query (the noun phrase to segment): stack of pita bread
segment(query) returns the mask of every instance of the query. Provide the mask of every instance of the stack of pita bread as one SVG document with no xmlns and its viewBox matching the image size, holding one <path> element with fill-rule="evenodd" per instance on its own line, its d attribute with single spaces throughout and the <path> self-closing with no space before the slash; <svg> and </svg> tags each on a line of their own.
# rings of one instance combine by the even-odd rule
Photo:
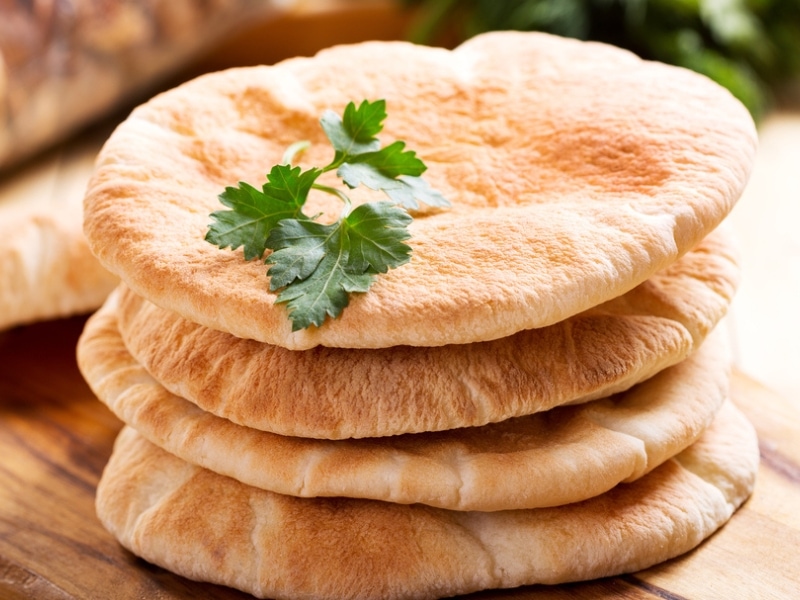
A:
<svg viewBox="0 0 800 600">
<path fill-rule="evenodd" d="M 98 487 L 97 508 L 102 523 L 134 554 L 189 578 L 220 583 L 268 598 L 434 598 L 493 588 L 583 580 L 642 569 L 692 549 L 726 522 L 751 492 L 758 460 L 754 430 L 728 399 L 730 356 L 722 322 L 739 277 L 735 247 L 720 224 L 742 192 L 755 153 L 756 137 L 749 115 L 728 93 L 695 73 L 647 62 L 616 48 L 538 34 L 505 32 L 480 35 L 454 50 L 375 42 L 329 49 L 312 58 L 210 74 L 169 91 L 135 110 L 106 143 L 85 199 L 85 232 L 95 255 L 123 282 L 88 323 L 78 347 L 80 369 L 97 395 L 126 423 Z M 386 137 L 405 140 L 429 166 L 424 178 L 453 203 L 450 209 L 419 211 L 411 226 L 412 261 L 377 278 L 369 292 L 354 296 L 340 318 L 294 332 L 285 310 L 268 290 L 265 265 L 203 241 L 221 189 L 238 181 L 258 182 L 293 141 L 312 140 L 301 166 L 328 164 L 331 155 L 318 122 L 322 111 L 365 99 L 387 99 Z M 356 189 L 355 202 L 379 199 L 377 192 Z M 333 208 L 316 197 L 320 213 Z"/>
</svg>

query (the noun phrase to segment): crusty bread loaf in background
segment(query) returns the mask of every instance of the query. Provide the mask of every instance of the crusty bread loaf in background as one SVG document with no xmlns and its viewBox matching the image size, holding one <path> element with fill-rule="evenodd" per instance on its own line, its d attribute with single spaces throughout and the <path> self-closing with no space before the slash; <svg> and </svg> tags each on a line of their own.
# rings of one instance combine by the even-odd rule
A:
<svg viewBox="0 0 800 600">
<path fill-rule="evenodd" d="M 62 0 L 58 2 L 23 3 L 0 0 L 0 168 L 1 172 L 62 140 L 84 127 L 144 99 L 189 62 L 241 25 L 257 17 L 264 20 L 278 8 L 272 0 L 217 0 L 211 3 L 195 0 Z M 280 4 L 287 9 L 292 1 L 284 0 Z"/>
</svg>

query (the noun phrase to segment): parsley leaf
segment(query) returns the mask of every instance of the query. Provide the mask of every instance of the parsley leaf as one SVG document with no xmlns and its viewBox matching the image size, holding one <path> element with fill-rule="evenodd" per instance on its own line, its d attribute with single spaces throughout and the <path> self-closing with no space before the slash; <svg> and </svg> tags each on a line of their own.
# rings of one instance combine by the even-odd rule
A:
<svg viewBox="0 0 800 600">
<path fill-rule="evenodd" d="M 419 208 L 419 202 L 438 207 L 450 206 L 447 200 L 420 177 L 427 167 L 401 140 L 382 148 L 377 136 L 382 130 L 386 112 L 384 99 L 373 102 L 365 100 L 358 107 L 350 101 L 341 117 L 331 111 L 325 111 L 320 123 L 334 150 L 334 159 L 324 167 L 305 170 L 286 164 L 273 166 L 261 191 L 243 181 L 236 187 L 227 187 L 218 200 L 231 210 L 214 211 L 205 239 L 221 248 L 243 246 L 245 259 L 262 258 L 267 250 L 272 250 L 264 262 L 269 265 L 270 290 L 279 292 L 276 302 L 287 305 L 293 331 L 323 323 L 327 317 L 337 318 L 348 304 L 351 292 L 367 292 L 375 276 L 410 261 L 411 248 L 405 242 L 410 236 L 407 228 L 412 219 L 406 210 Z M 311 189 L 334 194 L 344 202 L 345 208 L 337 221 L 329 224 L 317 222 L 302 211 Z M 343 191 L 315 182 L 320 175 L 333 169 L 350 189 L 362 185 L 385 192 L 393 202 L 367 202 L 351 210 L 350 200 Z M 297 142 L 289 147 L 284 157 L 285 164 L 308 146 L 308 142 Z"/>
<path fill-rule="evenodd" d="M 380 148 L 380 141 L 375 137 L 383 128 L 382 122 L 387 116 L 385 109 L 385 101 L 381 100 L 371 103 L 365 99 L 357 109 L 352 101 L 346 106 L 342 119 L 333 111 L 326 111 L 321 120 L 322 128 L 336 151 L 335 163 L 343 157 L 373 151 Z"/>
<path fill-rule="evenodd" d="M 264 262 L 273 266 L 269 270 L 271 292 L 279 290 L 277 302 L 286 304 L 293 322 L 293 330 L 321 324 L 327 316 L 338 317 L 349 302 L 349 292 L 366 292 L 375 274 L 384 273 L 391 267 L 396 267 L 410 261 L 411 248 L 402 242 L 410 237 L 406 227 L 412 219 L 405 210 L 385 202 L 360 205 L 337 223 L 327 225 L 308 220 L 284 219 L 271 232 L 266 244 L 275 250 Z"/>
<path fill-rule="evenodd" d="M 287 218 L 296 218 L 302 216 L 302 208 L 309 191 L 319 174 L 319 169 L 314 169 L 304 172 L 298 167 L 293 168 L 287 165 L 276 165 L 271 170 L 261 191 L 246 183 L 240 182 L 238 187 L 227 187 L 219 197 L 221 203 L 234 210 L 226 211 L 216 211 L 210 214 L 217 222 L 210 225 L 205 240 L 222 248 L 229 247 L 234 250 L 242 245 L 246 260 L 261 258 L 268 247 L 265 242 L 269 233 L 280 220 Z"/>
<path fill-rule="evenodd" d="M 385 273 L 389 267 L 401 266 L 410 260 L 411 248 L 402 242 L 410 238 L 407 227 L 413 219 L 406 211 L 387 202 L 365 204 L 358 206 L 344 219 L 350 243 L 350 262 L 355 270 L 368 270 L 373 273 Z"/>
<path fill-rule="evenodd" d="M 405 143 L 400 140 L 386 147 L 376 151 L 362 153 L 348 157 L 344 164 L 361 164 L 368 165 L 389 179 L 402 175 L 420 176 L 426 169 L 424 163 L 416 157 L 416 153 L 412 151 L 404 151 Z M 343 177 L 350 187 L 357 187 L 358 184 L 352 185 Z M 341 166 L 337 174 L 341 175 Z"/>
<path fill-rule="evenodd" d="M 380 150 L 352 156 L 338 168 L 337 175 L 351 188 L 355 188 L 362 184 L 374 190 L 384 191 L 395 203 L 410 209 L 419 209 L 418 201 L 433 206 L 442 207 L 450 205 L 441 194 L 433 190 L 419 177 L 426 169 L 424 164 L 413 151 L 404 151 L 405 143 L 398 141 Z"/>
</svg>

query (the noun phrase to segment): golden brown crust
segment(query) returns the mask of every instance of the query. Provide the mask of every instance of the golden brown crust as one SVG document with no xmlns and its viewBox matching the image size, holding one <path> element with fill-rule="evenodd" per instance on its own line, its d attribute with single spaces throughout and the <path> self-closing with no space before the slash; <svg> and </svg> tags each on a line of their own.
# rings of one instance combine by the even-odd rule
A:
<svg viewBox="0 0 800 600">
<path fill-rule="evenodd" d="M 285 435 L 331 439 L 370 437 L 483 425 L 544 410 L 563 404 L 597 399 L 628 388 L 688 356 L 723 316 L 732 300 L 739 274 L 735 249 L 725 233 L 717 230 L 692 251 L 627 294 L 560 323 L 489 342 L 428 348 L 399 347 L 371 350 L 319 348 L 301 352 L 242 339 L 203 327 L 153 305 L 123 286 L 119 298 L 119 327 L 126 345 L 135 358 L 167 389 L 208 411 L 240 424 Z"/>
<path fill-rule="evenodd" d="M 476 37 L 453 52 L 398 43 L 371 43 L 330 49 L 311 59 L 295 59 L 270 67 L 235 70 L 206 76 L 166 93 L 136 110 L 108 141 L 87 196 L 85 229 L 94 252 L 139 295 L 198 324 L 297 350 L 320 345 L 347 347 L 428 346 L 496 339 L 522 330 L 552 324 L 628 291 L 696 245 L 726 216 L 744 187 L 756 148 L 756 133 L 747 111 L 722 88 L 689 71 L 641 61 L 623 50 L 542 35 L 504 32 Z M 424 177 L 453 203 L 452 209 L 421 214 L 411 226 L 412 262 L 379 277 L 368 293 L 355 296 L 341 318 L 292 334 L 284 306 L 275 306 L 260 262 L 244 263 L 241 253 L 218 249 L 203 240 L 220 191 L 242 179 L 257 184 L 291 142 L 308 138 L 314 145 L 303 157 L 303 167 L 330 160 L 317 120 L 325 108 L 340 110 L 350 100 L 386 98 L 390 115 L 384 135 L 406 140 L 430 167 Z M 356 202 L 379 198 L 377 193 L 353 191 Z"/>
<path fill-rule="evenodd" d="M 97 507 L 100 520 L 124 546 L 145 559 L 189 578 L 225 584 L 264 598 L 370 599 L 435 598 L 486 589 L 583 580 L 639 570 L 691 550 L 723 524 L 752 491 L 758 460 L 757 440 L 751 424 L 728 402 L 699 442 L 634 483 L 621 485 L 594 499 L 559 507 L 490 513 L 464 512 L 355 499 L 302 499 L 266 492 L 185 463 L 146 441 L 133 428 L 124 428 L 98 487 Z"/>
<path fill-rule="evenodd" d="M 91 318 L 77 348 L 80 370 L 96 394 L 115 414 L 157 445 L 183 459 L 257 487 L 281 493 L 305 497 L 344 495 L 403 503 L 423 503 L 450 509 L 490 511 L 560 505 L 596 496 L 622 481 L 633 481 L 693 443 L 707 427 L 727 396 L 729 384 L 729 355 L 726 336 L 716 332 L 688 359 L 615 397 L 479 427 L 360 440 L 320 440 L 281 436 L 235 424 L 206 412 L 164 389 L 129 355 L 118 332 L 112 302 Z M 536 485 L 519 485 L 528 480 Z"/>
</svg>

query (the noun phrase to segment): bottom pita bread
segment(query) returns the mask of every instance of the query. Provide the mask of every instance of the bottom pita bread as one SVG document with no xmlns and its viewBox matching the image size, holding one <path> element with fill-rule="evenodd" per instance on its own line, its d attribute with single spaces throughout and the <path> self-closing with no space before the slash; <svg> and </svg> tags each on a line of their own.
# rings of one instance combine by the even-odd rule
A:
<svg viewBox="0 0 800 600">
<path fill-rule="evenodd" d="M 459 512 L 423 506 L 341 498 L 310 499 L 285 496 L 255 488 L 188 463 L 151 444 L 130 427 L 123 429 L 98 487 L 97 512 L 104 525 L 127 548 L 146 560 L 192 579 L 218 583 L 241 589 L 258 597 L 335 599 L 360 598 L 436 598 L 487 589 L 583 580 L 639 570 L 690 550 L 726 522 L 751 492 L 759 460 L 755 430 L 730 402 L 726 404 L 700 441 L 634 483 L 620 485 L 598 497 L 561 507 L 495 512 Z"/>
</svg>

